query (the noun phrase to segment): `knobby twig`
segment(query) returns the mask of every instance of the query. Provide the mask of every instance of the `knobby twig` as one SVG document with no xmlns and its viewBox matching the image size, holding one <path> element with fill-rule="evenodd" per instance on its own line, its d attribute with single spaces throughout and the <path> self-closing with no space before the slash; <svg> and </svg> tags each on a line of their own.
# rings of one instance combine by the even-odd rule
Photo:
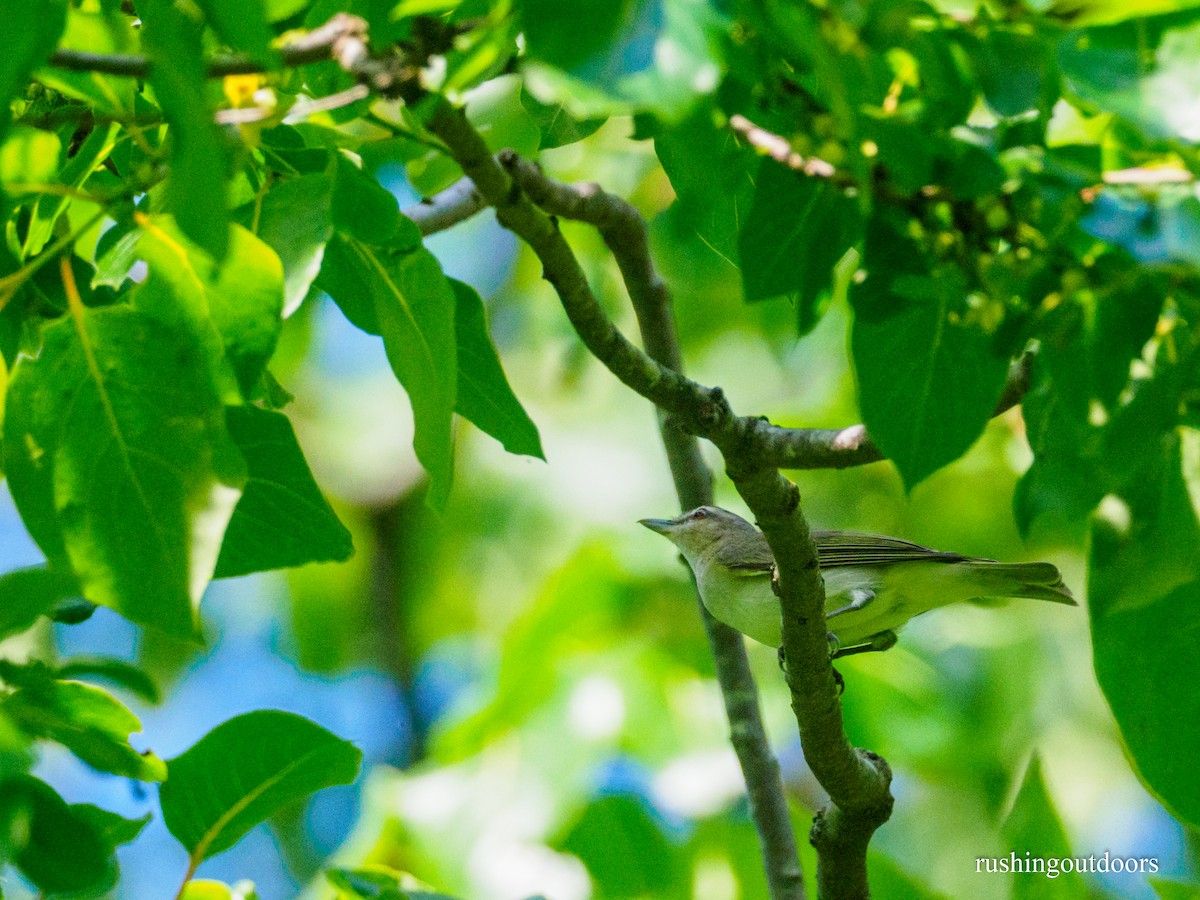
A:
<svg viewBox="0 0 1200 900">
<path fill-rule="evenodd" d="M 819 813 L 810 837 L 818 852 L 818 883 L 821 897 L 865 897 L 868 892 L 865 863 L 867 843 L 874 831 L 890 817 L 892 801 L 888 788 L 891 771 L 878 755 L 853 749 L 845 737 L 837 692 L 826 651 L 812 652 L 796 650 L 825 642 L 824 589 L 818 573 L 815 547 L 800 509 L 796 487 L 781 477 L 773 465 L 764 465 L 754 448 L 738 447 L 735 426 L 733 438 L 707 434 L 722 450 L 730 476 L 757 518 L 779 562 L 779 579 L 789 686 L 806 759 L 834 803 Z M 633 206 L 593 184 L 566 186 L 547 179 L 537 167 L 506 151 L 498 159 L 533 202 L 555 215 L 586 221 L 597 227 L 615 256 L 641 323 L 644 309 L 660 310 L 669 321 L 667 288 L 651 262 L 644 220 Z M 680 356 L 672 325 L 657 325 L 673 340 L 675 364 Z M 858 427 L 860 446 L 865 439 L 865 429 Z"/>
<path fill-rule="evenodd" d="M 760 713 L 757 690 L 749 665 L 742 635 L 713 618 L 696 596 L 713 653 L 731 732 L 731 740 L 745 779 L 753 817 L 760 834 L 765 869 L 773 897 L 804 897 L 803 880 L 778 763 L 770 749 Z M 672 314 L 668 286 L 656 271 L 650 257 L 646 222 L 635 208 L 592 185 L 571 188 L 542 177 L 537 169 L 510 151 L 502 152 L 498 159 L 533 203 L 553 215 L 583 221 L 596 227 L 617 262 L 630 297 L 649 357 L 675 372 L 682 372 L 682 357 Z M 698 441 L 668 414 L 658 408 L 659 426 L 681 507 L 685 510 L 713 503 L 712 476 L 701 455 Z"/>
<path fill-rule="evenodd" d="M 670 414 L 686 431 L 706 437 L 722 451 L 729 475 L 764 531 L 779 564 L 779 588 L 784 624 L 784 649 L 790 662 L 789 682 L 806 760 L 831 797 L 831 808 L 819 816 L 811 836 L 818 851 L 818 880 L 825 898 L 866 897 L 865 835 L 869 836 L 891 811 L 890 772 L 880 758 L 853 749 L 843 733 L 840 702 L 827 652 L 823 589 L 817 564 L 816 549 L 799 506 L 798 490 L 772 467 L 763 465 L 746 447 L 752 421 L 735 416 L 720 390 L 705 388 L 662 366 L 628 342 L 607 318 L 554 219 L 537 207 L 511 173 L 518 168 L 515 156 L 504 157 L 509 166 L 499 165 L 461 111 L 436 98 L 427 126 L 447 144 L 458 163 L 496 210 L 499 221 L 529 243 L 544 265 L 543 274 L 555 288 L 573 325 L 588 349 L 622 381 Z"/>
<path fill-rule="evenodd" d="M 654 336 L 674 332 L 674 326 L 653 320 L 649 329 L 641 318 L 664 315 L 653 310 L 670 309 L 666 286 L 654 268 L 644 236 L 645 223 L 637 209 L 604 191 L 594 183 L 567 185 L 548 179 L 537 166 L 506 150 L 499 155 L 499 161 L 536 205 L 560 218 L 584 221 L 596 227 L 613 253 L 637 313 L 649 356 L 674 374 L 682 372 L 677 353 L 651 344 Z M 870 437 L 864 425 L 857 424 L 838 429 L 787 428 L 773 425 L 764 419 L 749 419 L 741 421 L 748 452 L 765 465 L 785 469 L 850 468 L 887 459 Z M 473 215 L 487 205 L 471 178 L 465 177 L 438 194 L 404 210 L 404 214 L 418 224 L 424 236 L 446 229 Z M 1018 404 L 1028 390 L 1034 354 L 1029 350 L 1014 362 L 993 416 L 999 416 Z"/>
<path fill-rule="evenodd" d="M 676 414 L 684 411 L 694 419 L 696 390 L 708 397 L 709 392 L 635 348 L 609 321 L 591 291 L 580 265 L 553 218 L 537 207 L 495 158 L 459 109 L 434 96 L 426 128 L 442 140 L 483 197 L 495 208 L 498 221 L 530 244 L 543 263 L 544 274 L 555 287 L 570 319 L 589 350 L 644 396 L 657 399 L 656 405 L 673 417 L 663 430 L 674 472 L 678 472 L 681 502 L 709 498 L 712 494 L 694 447 L 689 447 Z M 735 717 L 731 727 L 740 761 L 749 766 L 748 786 L 754 793 L 755 823 L 769 868 L 767 872 L 772 898 L 803 898 L 803 886 L 776 763 L 771 757 L 757 711 L 757 697 L 737 636 L 715 622 L 709 625 L 723 677 L 730 679 L 725 703 Z M 678 362 L 678 345 L 666 333 L 652 329 L 660 353 Z M 696 434 L 695 422 L 686 421 L 686 431 Z M 819 649 L 826 655 L 824 634 Z"/>
</svg>

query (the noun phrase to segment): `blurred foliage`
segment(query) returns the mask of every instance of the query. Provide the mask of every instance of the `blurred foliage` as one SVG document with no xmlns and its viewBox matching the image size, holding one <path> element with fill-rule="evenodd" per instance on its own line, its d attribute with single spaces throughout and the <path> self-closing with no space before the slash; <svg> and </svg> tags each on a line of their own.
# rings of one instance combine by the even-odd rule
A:
<svg viewBox="0 0 1200 900">
<path fill-rule="evenodd" d="M 492 151 L 511 146 L 563 180 L 599 181 L 648 217 L 653 257 L 671 286 L 689 372 L 726 390 L 739 410 L 793 426 L 841 427 L 861 419 L 891 462 L 849 471 L 796 473 L 813 524 L 895 534 L 947 549 L 1005 559 L 1053 555 L 1074 587 L 1087 578 L 1091 634 L 1069 610 L 959 606 L 914 622 L 892 652 L 843 662 L 847 732 L 895 768 L 896 814 L 872 844 L 871 880 L 882 897 L 1193 897 L 1200 840 L 1200 689 L 1190 675 L 1200 664 L 1200 193 L 1200 6 L 1185 0 L 1035 2 L 698 0 L 269 0 L 0 2 L 10 42 L 0 64 L 0 393 L 3 477 L 36 551 L 0 576 L 0 856 L 16 873 L 12 896 L 135 896 L 116 851 L 161 885 L 186 873 L 182 898 L 254 898 L 257 858 L 233 854 L 263 821 L 310 897 L 729 898 L 765 895 L 761 863 L 692 591 L 674 562 L 630 526 L 675 502 L 646 408 L 585 356 L 530 257 L 484 216 L 424 239 L 401 206 L 452 185 L 462 172 L 425 125 L 428 106 L 367 95 L 329 58 L 286 68 L 280 47 L 343 11 L 365 19 L 372 49 L 420 57 L 424 87 L 459 102 Z M 366 667 L 384 672 L 399 694 L 398 714 L 378 696 L 349 705 L 349 742 L 387 734 L 357 791 L 357 824 L 321 844 L 323 800 L 357 778 L 361 750 L 304 716 L 218 706 L 255 690 L 269 667 L 241 660 L 206 690 L 222 713 L 199 741 L 152 727 L 161 686 L 168 710 L 238 625 L 199 616 L 211 580 L 247 576 L 233 585 L 240 616 L 270 618 L 276 655 L 322 677 Z M 803 762 L 773 652 L 753 650 L 765 715 L 802 835 L 821 794 Z M 561 224 L 604 306 L 623 329 L 633 326 L 616 266 L 593 230 Z M 135 787 L 134 816 L 83 803 L 55 759 L 134 784 L 163 782 L 156 807 Z M 1153 857 L 1151 871 L 980 875 L 983 859 Z M 48 62 L 52 49 L 147 56 L 145 79 Z M 133 648 L 69 649 L 112 610 L 138 626 Z M 1038 351 L 1022 409 L 993 419 L 1011 358 Z M 150 810 L 184 849 L 182 869 L 139 849 Z M 228 848 L 244 871 L 224 880 L 190 877 Z M 259 73 L 207 78 L 207 62 L 234 54 Z M 276 593 L 264 612 L 249 600 L 264 584 Z"/>
</svg>

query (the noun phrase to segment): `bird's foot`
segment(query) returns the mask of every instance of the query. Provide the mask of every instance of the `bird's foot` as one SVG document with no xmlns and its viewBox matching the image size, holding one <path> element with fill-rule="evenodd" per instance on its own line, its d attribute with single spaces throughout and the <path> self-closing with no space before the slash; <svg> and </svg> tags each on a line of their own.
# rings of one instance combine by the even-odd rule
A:
<svg viewBox="0 0 1200 900">
<path fill-rule="evenodd" d="M 895 631 L 888 630 L 871 635 L 863 643 L 843 649 L 836 650 L 832 655 L 832 659 L 837 659 L 868 652 L 882 652 L 892 648 L 899 641 Z"/>
</svg>

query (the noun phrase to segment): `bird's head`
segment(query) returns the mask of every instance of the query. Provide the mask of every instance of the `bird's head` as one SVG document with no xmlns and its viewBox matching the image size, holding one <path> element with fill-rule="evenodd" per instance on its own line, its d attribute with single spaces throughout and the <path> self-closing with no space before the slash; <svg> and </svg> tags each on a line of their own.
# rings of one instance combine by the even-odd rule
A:
<svg viewBox="0 0 1200 900">
<path fill-rule="evenodd" d="M 671 540 L 689 562 L 694 562 L 723 541 L 734 540 L 758 533 L 752 524 L 730 511 L 715 506 L 702 506 L 682 514 L 672 519 L 642 519 L 639 523 Z"/>
</svg>

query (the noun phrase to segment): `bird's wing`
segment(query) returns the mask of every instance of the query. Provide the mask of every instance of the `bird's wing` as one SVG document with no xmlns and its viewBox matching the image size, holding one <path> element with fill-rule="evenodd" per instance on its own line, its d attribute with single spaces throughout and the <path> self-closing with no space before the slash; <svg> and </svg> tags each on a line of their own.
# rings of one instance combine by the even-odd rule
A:
<svg viewBox="0 0 1200 900">
<path fill-rule="evenodd" d="M 900 539 L 872 534 L 849 532 L 827 532 L 815 531 L 813 536 L 817 546 L 820 565 L 825 568 L 872 566 L 882 566 L 896 563 L 925 560 L 947 562 L 963 561 L 968 558 L 956 553 L 939 551 Z"/>
<path fill-rule="evenodd" d="M 814 531 L 813 536 L 817 546 L 820 566 L 824 569 L 843 567 L 884 566 L 901 562 L 922 561 L 956 562 L 973 559 L 956 553 L 939 551 L 901 539 L 867 533 Z M 774 559 L 766 539 L 760 533 L 752 540 L 739 541 L 735 546 L 724 544 L 718 549 L 716 559 L 730 570 L 748 576 L 771 572 L 774 567 Z"/>
<path fill-rule="evenodd" d="M 774 566 L 774 558 L 766 539 L 760 532 L 752 536 L 747 535 L 735 542 L 722 542 L 716 553 L 716 561 L 737 574 L 749 576 L 772 572 Z"/>
</svg>

